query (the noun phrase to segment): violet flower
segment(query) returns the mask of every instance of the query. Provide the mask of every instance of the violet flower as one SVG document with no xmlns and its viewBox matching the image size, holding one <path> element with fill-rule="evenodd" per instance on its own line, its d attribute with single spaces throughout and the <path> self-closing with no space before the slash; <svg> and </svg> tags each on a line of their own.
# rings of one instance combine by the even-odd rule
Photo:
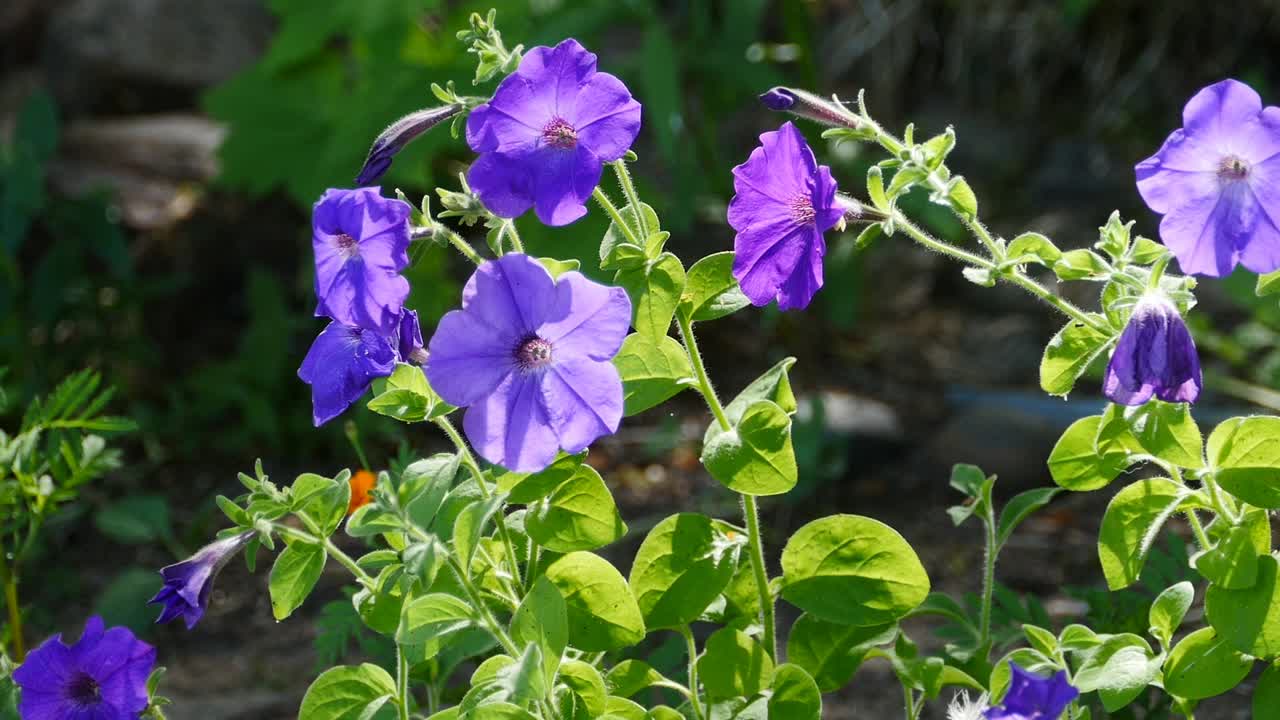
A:
<svg viewBox="0 0 1280 720">
<path fill-rule="evenodd" d="M 93 616 L 88 619 L 80 639 L 73 645 L 65 645 L 60 634 L 54 635 L 26 656 L 25 661 L 12 674 L 13 680 L 22 689 L 18 715 L 24 720 L 130 720 L 138 717 L 148 706 L 147 681 L 156 661 L 156 651 L 152 646 L 137 639 L 129 629 L 117 626 L 106 631 L 101 617 Z"/>
<path fill-rule="evenodd" d="M 567 272 L 554 279 L 538 261 L 524 254 L 509 254 L 480 266 L 464 288 L 462 309 L 449 312 L 441 320 L 429 344 L 426 374 L 431 387 L 448 403 L 467 408 L 463 427 L 470 442 L 484 459 L 517 472 L 538 471 L 551 464 L 560 448 L 571 453 L 581 451 L 598 437 L 616 432 L 624 409 L 620 376 L 611 361 L 626 336 L 631 316 L 631 303 L 623 289 L 596 284 L 577 272 Z"/>
<path fill-rule="evenodd" d="M 418 365 L 424 364 L 427 356 L 417 312 L 405 309 L 402 314 L 399 322 L 397 343 L 400 360 Z"/>
<path fill-rule="evenodd" d="M 1166 402 L 1196 402 L 1202 387 L 1202 373 L 1195 344 L 1177 308 L 1162 294 L 1147 294 L 1137 303 L 1110 359 L 1104 378 L 1104 393 L 1112 402 L 1131 406 L 1144 404 L 1154 396 Z"/>
<path fill-rule="evenodd" d="M 1164 216 L 1159 226 L 1161 239 L 1172 250 L 1184 272 L 1218 277 L 1228 275 L 1238 263 L 1259 274 L 1280 269 L 1280 165 L 1280 107 L 1263 108 L 1257 92 L 1236 80 L 1224 80 L 1201 90 L 1184 107 L 1182 128 L 1173 132 L 1156 154 L 1136 165 L 1137 187 L 1150 209 Z"/>
<path fill-rule="evenodd" d="M 460 112 L 464 108 L 459 103 L 440 107 L 426 108 L 404 116 L 387 127 L 374 141 L 356 180 L 358 186 L 367 186 L 376 183 L 391 165 L 394 157 L 404 146 L 424 133 Z"/>
<path fill-rule="evenodd" d="M 409 206 L 399 200 L 382 197 L 376 187 L 352 190 L 329 189 L 315 205 L 313 215 L 313 243 L 316 265 L 317 316 L 327 316 L 343 324 L 376 330 L 385 335 L 394 334 L 409 288 L 408 281 L 398 273 L 408 265 L 407 249 L 410 243 Z"/>
<path fill-rule="evenodd" d="M 755 306 L 763 306 L 776 299 L 781 310 L 805 308 L 823 284 L 823 258 L 826 248 L 823 233 L 837 224 L 845 211 L 836 198 L 837 187 L 828 167 L 818 165 L 810 148 L 792 123 L 786 122 L 778 130 L 760 135 L 761 145 L 753 150 L 747 161 L 733 169 L 735 194 L 728 207 L 728 222 L 736 231 L 732 272 L 743 292 Z"/>
<path fill-rule="evenodd" d="M 319 426 L 340 414 L 367 391 L 375 378 L 389 376 L 395 368 L 397 357 L 395 336 L 387 337 L 374 330 L 347 325 L 334 320 L 317 336 L 297 373 L 299 378 L 312 387 L 313 413 L 314 425 Z"/>
<path fill-rule="evenodd" d="M 208 544 L 186 560 L 161 568 L 160 573 L 164 580 L 164 587 L 147 603 L 165 605 L 156 623 L 166 623 L 180 616 L 184 619 L 187 628 L 191 629 L 198 623 L 207 609 L 214 580 L 224 566 L 257 535 L 254 531 L 246 531 Z"/>
<path fill-rule="evenodd" d="M 1012 674 L 1009 687 L 1000 707 L 992 707 L 986 711 L 986 720 L 1058 720 L 1069 704 L 1079 695 L 1079 691 L 1069 684 L 1065 671 L 1060 671 L 1046 679 L 1027 671 L 1010 661 Z"/>
<path fill-rule="evenodd" d="M 641 107 L 618 77 L 596 71 L 596 55 L 585 50 L 576 40 L 567 39 L 554 48 L 536 47 L 524 54 L 517 71 L 503 80 L 490 101 L 473 109 L 467 121 L 467 139 L 471 149 L 481 154 L 469 170 L 468 183 L 491 212 L 505 218 L 515 218 L 532 207 L 543 224 L 561 227 L 586 215 L 585 204 L 600 181 L 603 164 L 622 158 L 637 137 L 641 120 Z"/>
</svg>

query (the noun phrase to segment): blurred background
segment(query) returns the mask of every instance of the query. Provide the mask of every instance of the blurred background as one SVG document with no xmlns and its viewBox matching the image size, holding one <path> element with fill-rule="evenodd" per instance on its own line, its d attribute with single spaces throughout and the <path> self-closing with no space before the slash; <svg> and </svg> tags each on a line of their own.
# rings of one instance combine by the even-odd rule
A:
<svg viewBox="0 0 1280 720">
<path fill-rule="evenodd" d="M 622 77 L 645 107 L 636 179 L 673 233 L 668 248 L 688 263 L 733 244 L 723 213 L 732 193 L 731 170 L 780 119 L 754 100 L 771 85 L 786 84 L 852 99 L 864 87 L 871 114 L 898 133 L 908 121 L 929 136 L 953 124 L 960 140 L 949 165 L 976 189 L 983 219 L 1001 236 L 1039 229 L 1065 248 L 1090 245 L 1113 208 L 1154 238 L 1158 221 L 1134 191 L 1132 166 L 1158 148 L 1194 91 L 1224 77 L 1238 77 L 1278 104 L 1280 8 L 1276 2 L 925 0 L 490 0 L 5 0 L 0 5 L 0 362 L 5 400 L 0 428 L 15 429 L 25 405 L 74 370 L 92 366 L 118 389 L 111 410 L 135 419 L 139 430 L 113 439 L 124 466 L 92 485 L 43 537 L 23 587 L 31 640 L 78 626 L 92 609 L 159 644 L 175 718 L 290 717 L 320 663 L 385 651 L 360 627 L 333 574 L 327 590 L 282 626 L 271 622 L 263 571 L 229 568 L 198 630 L 153 626 L 142 602 L 159 588 L 157 569 L 205 543 L 223 522 L 212 498 L 240 491 L 234 475 L 259 459 L 282 482 L 303 470 L 328 474 L 360 464 L 346 433 L 357 434 L 375 471 L 393 458 L 435 450 L 438 438 L 356 409 L 324 428 L 311 427 L 308 389 L 294 373 L 322 321 L 313 317 L 309 208 L 325 187 L 350 186 L 373 137 L 394 118 L 433 102 L 428 84 L 453 80 L 469 94 L 474 63 L 454 37 L 470 13 L 494 6 L 507 43 L 550 44 L 571 35 L 599 54 L 601 68 Z M 999 474 L 998 496 L 1050 483 L 1043 461 L 1064 426 L 1102 406 L 1094 374 L 1068 402 L 1045 397 L 1036 386 L 1040 352 L 1063 320 L 1012 288 L 983 289 L 965 282 L 956 266 L 894 237 L 855 253 L 851 236 L 829 238 L 825 288 L 804 315 L 751 309 L 701 328 L 711 374 L 728 394 L 787 354 L 800 358 L 791 376 L 804 405 L 796 427 L 802 486 L 764 507 L 772 548 L 809 517 L 839 509 L 873 515 L 897 527 L 918 548 L 938 589 L 975 590 L 981 550 L 976 530 L 947 521 L 949 466 L 967 461 Z M 1105 493 L 1061 499 L 1026 525 L 1001 568 L 1003 620 L 1086 617 L 1115 631 L 1145 620 L 1144 589 L 1109 594 L 1102 590 L 1093 541 Z M 705 411 L 690 395 L 632 420 L 592 452 L 638 538 L 675 507 L 734 517 L 737 506 L 697 465 Z M 1248 275 L 1202 284 L 1194 319 L 1208 380 L 1199 423 L 1280 404 L 1280 316 L 1275 301 L 1257 301 Z M 416 198 L 437 185 L 454 189 L 472 154 L 442 127 L 404 150 L 384 183 Z M 457 299 L 467 262 L 440 249 L 414 266 L 412 305 L 427 330 Z M 584 271 L 599 275 L 595 251 L 606 224 L 595 213 L 554 235 L 528 217 L 519 226 L 534 252 L 582 258 Z M 829 717 L 898 712 L 885 668 L 866 668 Z M 861 196 L 866 167 L 882 157 L 870 147 L 828 147 L 810 126 L 810 139 L 845 191 Z M 964 243 L 959 227 L 921 195 L 911 208 L 936 232 Z M 1185 572 L 1185 547 L 1174 537 L 1152 564 L 1165 581 Z M 1092 308 L 1096 287 L 1064 289 Z"/>
</svg>

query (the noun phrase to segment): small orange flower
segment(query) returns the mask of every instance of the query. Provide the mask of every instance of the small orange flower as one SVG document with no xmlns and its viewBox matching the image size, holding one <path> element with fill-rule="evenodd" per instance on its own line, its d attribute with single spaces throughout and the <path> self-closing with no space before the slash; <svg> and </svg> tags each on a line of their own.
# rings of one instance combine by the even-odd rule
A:
<svg viewBox="0 0 1280 720">
<path fill-rule="evenodd" d="M 349 478 L 349 483 L 351 490 L 350 499 L 347 514 L 349 515 L 372 500 L 370 493 L 376 482 L 376 475 L 368 470 L 360 469 Z"/>
</svg>

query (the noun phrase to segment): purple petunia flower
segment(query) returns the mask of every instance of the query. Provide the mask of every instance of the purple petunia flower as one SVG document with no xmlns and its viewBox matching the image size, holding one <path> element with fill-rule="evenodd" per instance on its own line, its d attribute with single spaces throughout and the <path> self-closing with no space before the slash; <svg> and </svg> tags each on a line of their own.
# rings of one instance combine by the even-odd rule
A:
<svg viewBox="0 0 1280 720">
<path fill-rule="evenodd" d="M 12 677 L 21 690 L 19 713 L 23 720 L 133 720 L 148 707 L 147 680 L 155 663 L 156 652 L 153 647 L 139 640 L 126 628 L 117 626 L 106 631 L 101 617 L 89 617 L 80 639 L 73 645 L 66 645 L 58 633 L 28 654 L 23 664 L 14 671 Z"/>
<path fill-rule="evenodd" d="M 761 146 L 753 150 L 747 161 L 733 169 L 735 194 L 728 207 L 728 222 L 737 232 L 734 245 L 735 254 L 732 271 L 742 290 L 755 306 L 764 306 L 776 298 L 782 310 L 805 308 L 823 284 L 823 257 L 826 249 L 823 233 L 838 223 L 845 211 L 836 198 L 837 187 L 828 167 L 817 165 L 814 155 L 802 136 L 792 123 L 786 122 L 778 130 L 760 135 Z"/>
<path fill-rule="evenodd" d="M 317 316 L 327 316 L 343 324 L 376 330 L 387 336 L 394 333 L 409 289 L 408 281 L 398 274 L 408 265 L 407 249 L 410 243 L 409 218 L 410 208 L 401 201 L 382 197 L 376 187 L 352 190 L 329 189 L 316 204 L 313 213 L 313 243 L 316 265 Z"/>
<path fill-rule="evenodd" d="M 491 213 L 513 219 L 533 207 L 538 218 L 547 225 L 558 226 L 571 223 L 586 214 L 585 204 L 600 180 L 603 164 L 622 158 L 637 137 L 641 120 L 641 107 L 618 77 L 596 71 L 596 55 L 587 51 L 575 40 L 567 39 L 554 48 L 537 47 L 525 53 L 516 72 L 502 81 L 491 100 L 473 109 L 467 121 L 467 139 L 471 149 L 481 154 L 469 170 L 468 183 Z"/>
<path fill-rule="evenodd" d="M 538 261 L 523 254 L 509 254 L 480 266 L 464 288 L 462 309 L 449 312 L 442 319 L 430 341 L 426 372 L 430 385 L 447 403 L 467 408 L 463 427 L 473 446 L 486 460 L 518 472 L 538 471 L 551 464 L 559 448 L 571 453 L 581 451 L 597 438 L 616 431 L 623 412 L 621 376 L 611 362 L 626 335 L 631 317 L 631 301 L 622 289 L 594 283 L 578 272 L 567 272 L 554 279 Z"/>
<path fill-rule="evenodd" d="M 147 603 L 165 605 L 156 623 L 166 623 L 181 615 L 188 629 L 193 628 L 202 617 L 207 608 L 214 580 L 225 565 L 256 536 L 255 531 L 246 531 L 236 535 L 224 538 L 207 545 L 186 560 L 162 568 L 160 572 L 164 580 L 164 587 Z"/>
<path fill-rule="evenodd" d="M 356 179 L 356 185 L 365 186 L 375 183 L 389 169 L 396 154 L 407 144 L 432 128 L 454 116 L 463 109 L 462 105 L 455 104 L 440 107 L 426 108 L 404 116 L 386 128 L 374 141 L 359 174 Z"/>
<path fill-rule="evenodd" d="M 401 361 L 421 365 L 425 363 L 426 353 L 418 315 L 416 311 L 406 309 L 401 316 L 398 331 L 398 350 Z"/>
<path fill-rule="evenodd" d="M 985 717 L 989 720 L 1057 720 L 1070 703 L 1079 695 L 1079 691 L 1068 683 L 1066 672 L 1060 671 L 1046 679 L 1027 671 L 1010 661 L 1012 675 L 1009 688 L 1000 707 L 994 707 L 987 710 Z"/>
<path fill-rule="evenodd" d="M 1132 406 L 1144 404 L 1154 396 L 1166 402 L 1195 402 L 1202 387 L 1202 373 L 1195 344 L 1177 308 L 1164 295 L 1148 294 L 1137 303 L 1110 359 L 1104 379 L 1104 394 L 1115 403 Z"/>
<path fill-rule="evenodd" d="M 1172 133 L 1157 153 L 1136 166 L 1138 192 L 1153 211 L 1164 215 L 1160 225 L 1161 240 L 1172 250 L 1184 272 L 1218 277 L 1229 274 L 1238 263 L 1255 272 L 1264 273 L 1280 268 L 1280 133 L 1280 107 L 1263 108 L 1257 92 L 1236 80 L 1225 80 L 1201 90 L 1186 105 L 1183 112 L 1184 127 Z"/>
<path fill-rule="evenodd" d="M 389 376 L 394 369 L 397 359 L 395 335 L 383 336 L 378 331 L 347 325 L 335 320 L 317 336 L 298 371 L 299 378 L 312 387 L 314 425 L 319 426 L 340 414 L 367 391 L 375 378 Z"/>
</svg>

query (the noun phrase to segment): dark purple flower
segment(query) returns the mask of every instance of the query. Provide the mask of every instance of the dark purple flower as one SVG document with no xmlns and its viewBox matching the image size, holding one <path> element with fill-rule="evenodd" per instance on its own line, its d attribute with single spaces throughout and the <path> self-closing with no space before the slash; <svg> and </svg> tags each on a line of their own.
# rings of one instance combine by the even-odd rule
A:
<svg viewBox="0 0 1280 720">
<path fill-rule="evenodd" d="M 1105 374 L 1104 394 L 1115 403 L 1131 406 L 1144 404 L 1154 396 L 1166 402 L 1193 402 L 1198 398 L 1202 385 L 1202 373 L 1195 344 L 1177 308 L 1162 295 L 1146 295 L 1137 303 L 1111 357 Z"/>
<path fill-rule="evenodd" d="M 537 47 L 525 53 L 516 72 L 503 80 L 490 101 L 475 108 L 467 119 L 467 139 L 471 149 L 481 154 L 469 170 L 468 183 L 493 214 L 513 219 L 533 207 L 538 218 L 547 225 L 558 226 L 571 223 L 586 214 L 585 204 L 600 180 L 603 164 L 622 158 L 638 135 L 642 108 L 618 77 L 596 71 L 596 55 L 585 50 L 576 40 L 567 39 L 554 48 Z"/>
<path fill-rule="evenodd" d="M 155 664 L 156 652 L 153 647 L 139 640 L 126 628 L 118 626 L 105 631 L 101 617 L 93 616 L 88 619 L 80 639 L 73 645 L 63 644 L 61 634 L 56 634 L 26 656 L 25 662 L 13 672 L 12 678 L 21 689 L 19 713 L 22 720 L 133 720 L 148 707 L 147 680 Z"/>
<path fill-rule="evenodd" d="M 186 560 L 164 567 L 160 572 L 164 580 L 164 587 L 147 603 L 165 605 L 156 623 L 166 623 L 181 615 L 188 629 L 193 628 L 202 617 L 207 607 L 214 580 L 223 567 L 256 536 L 254 531 L 247 531 L 236 535 L 227 537 L 207 545 Z"/>
<path fill-rule="evenodd" d="M 399 200 L 383 198 L 376 187 L 352 190 L 329 189 L 316 204 L 313 213 L 313 243 L 316 265 L 317 316 L 327 316 L 343 324 L 376 330 L 385 335 L 394 334 L 409 287 L 407 280 L 398 273 L 408 265 L 407 249 L 410 243 L 409 206 Z"/>
<path fill-rule="evenodd" d="M 1009 687 L 1000 707 L 994 707 L 987 710 L 985 717 L 989 720 L 1057 720 L 1072 701 L 1079 695 L 1079 691 L 1069 684 L 1066 671 L 1060 671 L 1047 679 L 1024 670 L 1014 663 L 1010 662 L 1012 674 Z"/>
<path fill-rule="evenodd" d="M 334 321 L 317 336 L 298 371 L 298 376 L 312 387 L 314 425 L 319 426 L 340 414 L 366 392 L 375 378 L 389 376 L 395 368 L 397 357 L 393 334 L 390 339 L 376 331 L 347 325 Z"/>
<path fill-rule="evenodd" d="M 787 310 L 806 307 L 823 283 L 823 257 L 826 249 L 823 233 L 840 222 L 844 209 L 836 200 L 836 184 L 828 167 L 817 165 L 814 155 L 802 136 L 792 123 L 786 122 L 778 130 L 760 135 L 761 146 L 754 149 L 747 161 L 733 169 L 735 194 L 728 207 L 728 222 L 736 231 L 733 273 L 745 295 L 757 306 L 766 305 L 776 298 L 781 309 Z"/>
<path fill-rule="evenodd" d="M 418 316 L 416 311 L 406 309 L 401 315 L 398 332 L 398 353 L 401 361 L 421 365 L 425 363 L 426 353 Z"/>
<path fill-rule="evenodd" d="M 862 124 L 860 118 L 843 107 L 832 99 L 827 99 L 806 91 L 778 86 L 758 96 L 764 107 L 774 111 L 786 112 L 827 125 L 852 129 L 858 129 Z"/>
<path fill-rule="evenodd" d="M 387 127 L 375 140 L 370 149 L 363 166 L 356 180 L 356 185 L 367 186 L 376 183 L 391 165 L 394 157 L 405 145 L 432 128 L 455 115 L 463 109 L 461 105 L 454 104 L 441 107 L 426 108 L 404 116 Z"/>
<path fill-rule="evenodd" d="M 1218 277 L 1228 275 L 1238 263 L 1255 272 L 1264 273 L 1280 268 L 1280 165 L 1280 107 L 1263 108 L 1257 92 L 1236 80 L 1225 80 L 1201 90 L 1184 107 L 1182 128 L 1172 133 L 1157 153 L 1136 166 L 1138 192 L 1153 211 L 1164 215 L 1160 225 L 1161 240 L 1172 250 L 1184 272 Z"/>
<path fill-rule="evenodd" d="M 430 385 L 447 402 L 467 409 L 463 427 L 473 446 L 486 460 L 518 472 L 538 471 L 551 464 L 559 448 L 571 453 L 581 451 L 597 438 L 616 431 L 622 415 L 623 397 L 620 376 L 611 361 L 626 336 L 631 316 L 631 304 L 624 290 L 595 283 L 578 272 L 567 272 L 554 279 L 538 261 L 523 254 L 509 254 L 480 266 L 464 288 L 462 309 L 449 312 L 442 319 L 430 341 L 426 372 Z"/>
</svg>

